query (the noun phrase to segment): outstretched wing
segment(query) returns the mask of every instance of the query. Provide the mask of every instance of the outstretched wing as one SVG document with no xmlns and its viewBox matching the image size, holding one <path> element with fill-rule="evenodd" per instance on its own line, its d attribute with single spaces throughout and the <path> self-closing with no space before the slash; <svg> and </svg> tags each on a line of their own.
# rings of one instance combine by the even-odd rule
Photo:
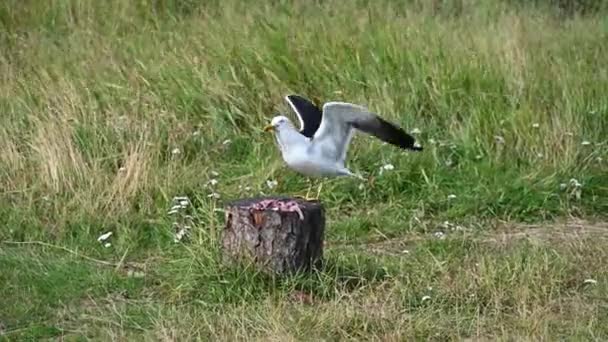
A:
<svg viewBox="0 0 608 342">
<path fill-rule="evenodd" d="M 308 138 L 312 138 L 315 133 L 318 129 L 322 120 L 322 111 L 312 102 L 298 95 L 288 95 L 284 98 L 296 114 L 300 122 L 300 133 Z"/>
<path fill-rule="evenodd" d="M 313 144 L 322 149 L 324 154 L 333 156 L 338 162 L 344 162 L 350 141 L 352 137 L 353 129 L 357 129 L 374 136 L 381 140 L 404 149 L 415 150 L 422 150 L 422 147 L 415 145 L 415 138 L 394 124 L 389 122 L 370 112 L 364 107 L 348 103 L 338 102 L 328 102 L 323 107 L 323 111 L 322 122 L 313 139 Z"/>
</svg>

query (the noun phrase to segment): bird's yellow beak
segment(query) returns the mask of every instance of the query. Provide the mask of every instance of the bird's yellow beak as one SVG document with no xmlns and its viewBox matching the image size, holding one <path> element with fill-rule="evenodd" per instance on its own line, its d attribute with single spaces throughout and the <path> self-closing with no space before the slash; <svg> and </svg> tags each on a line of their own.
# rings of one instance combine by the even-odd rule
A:
<svg viewBox="0 0 608 342">
<path fill-rule="evenodd" d="M 270 125 L 268 125 L 264 127 L 264 130 L 265 132 L 274 131 L 274 126 Z"/>
</svg>

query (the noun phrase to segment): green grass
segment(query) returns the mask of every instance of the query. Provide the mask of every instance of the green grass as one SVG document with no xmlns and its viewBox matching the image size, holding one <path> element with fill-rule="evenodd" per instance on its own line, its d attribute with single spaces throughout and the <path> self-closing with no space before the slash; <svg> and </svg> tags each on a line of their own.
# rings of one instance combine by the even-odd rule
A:
<svg viewBox="0 0 608 342">
<path fill-rule="evenodd" d="M 0 338 L 19 340 L 47 338 L 180 340 L 195 339 L 463 339 L 608 339 L 606 224 L 608 197 L 608 34 L 607 7 L 604 2 L 574 1 L 580 6 L 556 8 L 558 1 L 418 1 L 274 1 L 245 5 L 233 0 L 200 4 L 195 1 L 6 1 L 0 4 L 0 328 Z M 419 128 L 423 153 L 404 153 L 363 135 L 355 137 L 349 155 L 349 167 L 374 179 L 363 187 L 353 179 L 324 180 L 321 198 L 327 210 L 327 268 L 311 275 L 277 279 L 246 268 L 230 268 L 219 262 L 218 237 L 225 221 L 220 208 L 231 199 L 266 194 L 303 195 L 309 186 L 304 178 L 284 167 L 272 138 L 260 130 L 276 112 L 290 113 L 282 96 L 295 92 L 319 102 L 338 100 L 362 104 L 411 131 Z M 187 242 L 174 244 L 174 217 L 167 214 L 175 196 L 188 196 L 192 204 L 179 218 L 192 215 L 192 233 Z M 586 226 L 576 237 L 558 223 L 568 219 Z M 96 237 L 112 230 L 111 247 L 104 248 Z M 297 294 L 312 299 L 312 305 L 295 301 Z M 278 187 L 269 190 L 266 180 L 278 180 Z M 395 169 L 380 173 L 381 166 L 391 163 Z"/>
</svg>

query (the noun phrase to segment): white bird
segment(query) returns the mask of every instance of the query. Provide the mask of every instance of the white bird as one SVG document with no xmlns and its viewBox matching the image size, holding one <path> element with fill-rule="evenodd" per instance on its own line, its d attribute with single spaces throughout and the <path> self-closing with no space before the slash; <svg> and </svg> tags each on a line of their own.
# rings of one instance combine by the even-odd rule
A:
<svg viewBox="0 0 608 342">
<path fill-rule="evenodd" d="M 343 102 L 328 102 L 324 104 L 322 111 L 315 105 L 306 99 L 297 95 L 287 95 L 285 99 L 297 115 L 300 122 L 299 132 L 290 120 L 282 115 L 275 116 L 264 130 L 274 132 L 283 159 L 290 168 L 304 175 L 312 177 L 324 177 L 353 176 L 362 178 L 349 170 L 345 165 L 345 161 L 349 145 L 355 129 L 370 134 L 388 143 L 407 150 L 421 151 L 422 147 L 417 144 L 414 137 L 395 125 L 383 119 L 362 106 Z"/>
</svg>

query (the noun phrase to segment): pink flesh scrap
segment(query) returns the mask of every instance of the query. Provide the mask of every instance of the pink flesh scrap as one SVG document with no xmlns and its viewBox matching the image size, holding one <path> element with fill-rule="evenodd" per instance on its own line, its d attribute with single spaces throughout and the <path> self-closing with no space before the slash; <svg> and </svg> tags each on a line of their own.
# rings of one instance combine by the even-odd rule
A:
<svg viewBox="0 0 608 342">
<path fill-rule="evenodd" d="M 249 207 L 254 210 L 263 210 L 270 209 L 275 211 L 290 212 L 296 212 L 301 220 L 303 220 L 304 216 L 297 202 L 292 200 L 288 201 L 275 200 L 271 199 L 266 199 L 268 200 L 263 200 Z"/>
</svg>

